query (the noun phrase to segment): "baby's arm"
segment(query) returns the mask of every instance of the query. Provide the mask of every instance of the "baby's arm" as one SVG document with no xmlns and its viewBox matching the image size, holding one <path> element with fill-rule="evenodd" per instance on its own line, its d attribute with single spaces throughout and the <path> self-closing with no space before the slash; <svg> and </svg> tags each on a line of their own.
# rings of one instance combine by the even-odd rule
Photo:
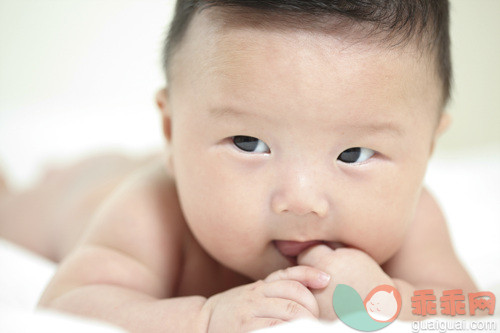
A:
<svg viewBox="0 0 500 333">
<path fill-rule="evenodd" d="M 455 254 L 445 219 L 441 210 L 435 200 L 425 189 L 417 209 L 415 219 L 409 229 L 402 247 L 395 256 L 388 261 L 382 268 L 392 277 L 403 298 L 403 310 L 411 313 L 411 297 L 416 289 L 433 289 L 436 295 L 441 295 L 443 290 L 456 289 L 462 289 L 464 293 L 475 291 L 477 288 Z"/>
<path fill-rule="evenodd" d="M 444 218 L 437 204 L 428 192 L 424 190 L 417 208 L 415 219 L 409 227 L 406 238 L 400 250 L 387 262 L 381 267 L 367 254 L 357 249 L 343 248 L 334 251 L 324 245 L 309 249 L 298 257 L 299 264 L 312 266 L 323 270 L 332 276 L 332 282 L 327 289 L 315 292 L 316 297 L 320 306 L 320 317 L 327 319 L 332 319 L 336 318 L 331 302 L 335 285 L 339 283 L 347 284 L 357 290 L 363 299 L 373 287 L 383 284 L 394 285 L 399 291 L 402 297 L 402 308 L 398 319 L 409 320 L 415 320 L 420 318 L 412 316 L 411 297 L 416 289 L 433 289 L 437 296 L 447 289 L 463 289 L 464 293 L 475 290 L 475 285 L 455 255 L 448 232 Z"/>
<path fill-rule="evenodd" d="M 308 288 L 322 288 L 327 282 L 318 282 L 319 270 L 308 267 L 299 267 L 271 274 L 266 280 L 235 288 L 207 299 L 201 296 L 173 297 L 180 272 L 185 226 L 181 223 L 182 217 L 174 186 L 156 167 L 140 174 L 115 193 L 97 215 L 95 222 L 81 245 L 63 261 L 55 276 L 42 297 L 39 305 L 97 318 L 117 324 L 132 332 L 188 332 L 207 331 L 231 325 L 234 331 L 254 329 L 305 316 L 317 317 L 318 311 L 316 300 Z"/>
<path fill-rule="evenodd" d="M 174 225 L 160 222 L 166 217 L 175 218 L 176 211 L 171 191 L 159 185 L 157 171 L 149 166 L 147 170 L 142 170 L 113 194 L 97 214 L 84 241 L 76 250 L 63 260 L 56 274 L 41 299 L 40 305 L 98 318 L 117 323 L 133 331 L 144 330 L 154 331 L 159 321 L 164 321 L 163 313 L 186 310 L 186 318 L 189 323 L 203 322 L 199 311 L 203 306 L 205 300 L 201 297 L 184 298 L 173 304 L 158 300 L 171 294 L 176 280 L 169 277 L 178 275 L 179 265 L 179 230 L 175 230 Z M 165 255 L 160 258 L 160 252 Z"/>
</svg>

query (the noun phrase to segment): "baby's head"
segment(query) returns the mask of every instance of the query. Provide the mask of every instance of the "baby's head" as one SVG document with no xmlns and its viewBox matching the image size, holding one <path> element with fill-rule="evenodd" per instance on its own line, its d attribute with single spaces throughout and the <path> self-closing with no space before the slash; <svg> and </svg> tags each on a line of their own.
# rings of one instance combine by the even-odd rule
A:
<svg viewBox="0 0 500 333">
<path fill-rule="evenodd" d="M 419 199 L 424 175 L 437 135 L 447 125 L 443 109 L 449 97 L 450 71 L 447 1 L 437 0 L 307 1 L 179 0 L 165 49 L 165 65 L 169 86 L 158 94 L 158 103 L 163 113 L 165 135 L 170 145 L 170 162 L 184 215 L 193 234 L 209 254 L 226 266 L 255 279 L 290 265 L 291 250 L 277 245 L 276 241 L 318 241 L 334 242 L 364 250 L 380 263 L 386 261 L 400 246 Z"/>
</svg>

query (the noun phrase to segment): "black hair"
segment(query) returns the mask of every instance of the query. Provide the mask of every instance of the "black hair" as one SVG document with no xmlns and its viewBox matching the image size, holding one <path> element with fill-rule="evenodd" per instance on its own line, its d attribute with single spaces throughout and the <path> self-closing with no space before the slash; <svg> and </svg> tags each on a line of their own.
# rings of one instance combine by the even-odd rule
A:
<svg viewBox="0 0 500 333">
<path fill-rule="evenodd" d="M 247 13 L 255 13 L 268 14 L 284 18 L 308 18 L 307 23 L 295 23 L 305 28 L 315 19 L 319 21 L 329 17 L 339 18 L 352 23 L 369 23 L 373 32 L 383 32 L 389 39 L 397 41 L 396 45 L 415 40 L 427 44 L 435 54 L 438 73 L 442 81 L 443 91 L 443 103 L 446 104 L 450 96 L 452 76 L 449 29 L 449 5 L 448 0 L 177 0 L 174 16 L 164 45 L 163 64 L 168 78 L 168 71 L 173 55 L 181 42 L 191 21 L 196 13 L 208 7 L 218 7 L 233 8 L 243 10 Z"/>
</svg>

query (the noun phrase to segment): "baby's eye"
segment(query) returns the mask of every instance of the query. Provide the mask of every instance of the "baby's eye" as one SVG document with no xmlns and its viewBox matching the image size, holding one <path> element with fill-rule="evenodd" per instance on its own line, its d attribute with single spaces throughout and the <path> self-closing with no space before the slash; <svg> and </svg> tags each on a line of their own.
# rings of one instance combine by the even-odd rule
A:
<svg viewBox="0 0 500 333">
<path fill-rule="evenodd" d="M 337 159 L 345 163 L 360 163 L 365 161 L 372 157 L 375 153 L 372 149 L 366 148 L 357 147 L 353 148 L 350 148 L 344 151 L 339 155 Z"/>
<path fill-rule="evenodd" d="M 254 137 L 246 136 L 233 136 L 232 140 L 235 146 L 241 150 L 246 152 L 257 153 L 261 153 L 270 154 L 270 148 L 261 140 Z"/>
</svg>

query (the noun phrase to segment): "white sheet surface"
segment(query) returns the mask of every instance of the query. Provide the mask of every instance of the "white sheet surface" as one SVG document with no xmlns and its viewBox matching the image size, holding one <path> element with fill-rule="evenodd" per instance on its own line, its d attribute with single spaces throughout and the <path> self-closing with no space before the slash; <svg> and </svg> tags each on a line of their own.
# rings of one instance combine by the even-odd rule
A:
<svg viewBox="0 0 500 333">
<path fill-rule="evenodd" d="M 7 307 L 0 304 L 0 332 L 11 333 L 123 333 L 121 329 L 102 322 L 55 312 L 42 310 L 32 311 L 28 311 L 17 308 Z"/>
<path fill-rule="evenodd" d="M 69 332 L 118 333 L 123 331 L 105 323 L 51 311 L 34 309 L 43 291 L 56 269 L 56 264 L 12 243 L 0 238 L 0 332 L 10 333 L 33 332 L 50 332 L 65 333 Z"/>
<path fill-rule="evenodd" d="M 421 332 L 437 332 L 441 333 L 450 332 L 500 332 L 500 319 L 496 318 L 491 318 L 469 319 L 465 320 L 461 319 L 451 319 L 440 317 L 436 319 L 428 319 L 421 322 L 409 322 L 395 321 L 388 326 L 376 332 L 391 333 L 395 333 L 410 332 L 414 333 Z M 309 320 L 304 319 L 274 327 L 258 330 L 255 332 L 266 333 L 287 333 L 292 332 L 301 333 L 305 332 L 318 333 L 331 333 L 362 332 L 351 328 L 338 321 L 332 323 L 328 323 Z M 456 327 L 461 329 L 442 329 L 448 327 Z M 477 327 L 493 328 L 480 330 Z M 435 330 L 430 328 L 436 327 Z M 459 326 L 451 326 L 453 325 L 461 325 Z"/>
</svg>

